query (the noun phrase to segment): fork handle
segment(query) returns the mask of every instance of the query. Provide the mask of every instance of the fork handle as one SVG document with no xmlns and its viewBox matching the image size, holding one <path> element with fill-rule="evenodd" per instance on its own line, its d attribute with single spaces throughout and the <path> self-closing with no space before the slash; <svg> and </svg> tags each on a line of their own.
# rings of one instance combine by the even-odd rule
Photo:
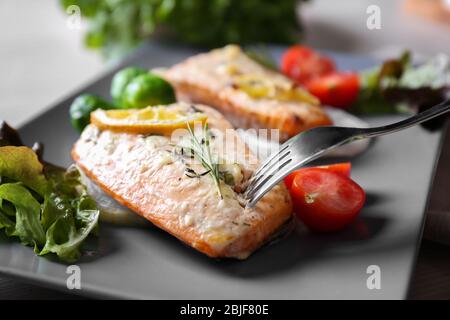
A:
<svg viewBox="0 0 450 320">
<path fill-rule="evenodd" d="M 401 121 L 391 124 L 383 126 L 368 128 L 361 129 L 360 134 L 357 134 L 358 138 L 367 138 L 379 136 L 391 133 L 402 130 L 423 122 L 444 114 L 450 111 L 450 99 L 447 99 L 431 108 L 410 117 Z"/>
</svg>

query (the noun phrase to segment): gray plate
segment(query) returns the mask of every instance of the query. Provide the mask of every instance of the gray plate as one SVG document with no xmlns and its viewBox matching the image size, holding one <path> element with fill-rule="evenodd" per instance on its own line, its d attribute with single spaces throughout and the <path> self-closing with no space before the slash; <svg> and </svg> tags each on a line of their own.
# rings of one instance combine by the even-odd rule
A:
<svg viewBox="0 0 450 320">
<path fill-rule="evenodd" d="M 357 221 L 343 232 L 326 235 L 310 234 L 300 225 L 289 237 L 258 251 L 246 261 L 213 260 L 187 247 L 166 233 L 153 227 L 146 229 L 122 228 L 102 225 L 99 240 L 91 240 L 85 255 L 78 264 L 81 269 L 81 290 L 71 291 L 83 295 L 99 297 L 180 299 L 312 299 L 316 298 L 359 299 L 405 299 L 421 232 L 428 190 L 439 145 L 439 134 L 429 133 L 418 127 L 381 138 L 367 151 L 353 160 L 353 177 L 366 189 L 368 197 L 366 205 Z M 68 121 L 68 108 L 77 92 L 21 128 L 21 133 L 28 145 L 37 140 L 46 143 L 45 159 L 61 165 L 71 164 L 69 152 L 77 136 Z M 0 272 L 15 277 L 19 277 L 42 285 L 66 290 L 66 266 L 52 258 L 35 257 L 31 249 L 5 237 L 0 235 Z M 137 54 L 125 63 L 145 67 L 168 66 L 194 53 L 192 49 L 153 44 L 144 46 Z M 334 55 L 342 69 L 358 69 L 370 66 L 374 63 L 368 58 Z M 112 73 L 108 73 L 100 79 L 79 91 L 107 95 Z M 379 266 L 381 273 L 381 289 L 367 289 L 367 268 L 372 265 Z M 372 125 L 389 123 L 398 120 L 397 116 L 365 118 Z M 282 48 L 273 47 L 273 52 L 278 58 Z"/>
</svg>

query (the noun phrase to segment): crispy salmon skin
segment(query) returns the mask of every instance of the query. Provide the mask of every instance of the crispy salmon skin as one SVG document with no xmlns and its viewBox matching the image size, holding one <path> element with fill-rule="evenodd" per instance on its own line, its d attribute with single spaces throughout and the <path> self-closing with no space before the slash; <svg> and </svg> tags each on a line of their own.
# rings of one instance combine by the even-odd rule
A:
<svg viewBox="0 0 450 320">
<path fill-rule="evenodd" d="M 283 75 L 267 68 L 256 62 L 246 55 L 238 46 L 230 45 L 223 48 L 194 56 L 166 70 L 156 70 L 159 74 L 167 79 L 176 89 L 179 99 L 209 105 L 219 110 L 235 127 L 242 128 L 269 129 L 278 129 L 280 138 L 284 141 L 300 132 L 313 127 L 332 124 L 331 120 L 321 107 L 317 99 Z"/>
<path fill-rule="evenodd" d="M 242 193 L 249 178 L 258 165 L 258 161 L 248 148 L 232 130 L 236 143 L 223 148 L 220 172 L 229 177 L 228 182 L 220 181 L 223 200 L 219 195 L 210 174 L 199 174 L 205 171 L 199 162 L 189 154 L 181 152 L 171 141 L 171 137 L 156 135 L 144 135 L 112 132 L 107 130 L 102 131 L 90 124 L 84 131 L 72 150 L 72 156 L 82 171 L 108 194 L 122 204 L 197 250 L 211 257 L 229 257 L 244 259 L 264 243 L 290 219 L 292 210 L 290 195 L 283 184 L 278 185 L 261 200 L 253 209 L 246 208 L 243 201 Z M 218 154 L 218 147 L 226 136 L 217 134 L 233 127 L 217 110 L 197 104 L 195 110 L 207 113 L 209 126 L 215 135 L 211 142 L 211 151 Z M 187 109 L 193 107 L 188 104 L 178 103 Z M 191 172 L 196 172 L 198 176 L 193 176 Z M 182 134 L 177 138 L 184 139 Z"/>
</svg>

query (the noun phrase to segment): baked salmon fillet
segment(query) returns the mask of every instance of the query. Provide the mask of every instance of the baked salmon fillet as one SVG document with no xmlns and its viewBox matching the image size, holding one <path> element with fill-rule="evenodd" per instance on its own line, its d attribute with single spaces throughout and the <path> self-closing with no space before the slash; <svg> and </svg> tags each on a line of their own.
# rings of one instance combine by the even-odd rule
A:
<svg viewBox="0 0 450 320">
<path fill-rule="evenodd" d="M 202 112 L 206 114 L 211 134 L 210 149 L 212 154 L 220 156 L 220 173 L 224 178 L 219 180 L 220 194 L 212 177 L 192 154 L 179 146 L 180 142 L 187 141 L 199 130 L 191 132 L 185 130 L 177 136 L 175 143 L 173 136 L 131 134 L 102 130 L 91 124 L 84 131 L 72 149 L 72 155 L 79 168 L 106 193 L 117 201 L 197 250 L 211 257 L 227 257 L 244 259 L 270 239 L 291 218 L 292 208 L 290 196 L 284 184 L 280 184 L 259 201 L 255 207 L 247 208 L 242 194 L 249 179 L 258 165 L 258 160 L 235 132 L 229 122 L 217 111 L 207 106 L 178 103 L 168 107 L 178 106 L 187 112 Z M 230 138 L 235 143 L 228 143 Z"/>
<path fill-rule="evenodd" d="M 242 128 L 269 129 L 278 129 L 281 142 L 303 131 L 313 127 L 332 124 L 331 120 L 321 107 L 318 100 L 281 73 L 271 70 L 256 62 L 244 53 L 238 46 L 230 45 L 223 48 L 194 56 L 166 70 L 155 70 L 176 88 L 178 98 L 182 100 L 209 105 L 219 110 L 235 127 Z"/>
</svg>

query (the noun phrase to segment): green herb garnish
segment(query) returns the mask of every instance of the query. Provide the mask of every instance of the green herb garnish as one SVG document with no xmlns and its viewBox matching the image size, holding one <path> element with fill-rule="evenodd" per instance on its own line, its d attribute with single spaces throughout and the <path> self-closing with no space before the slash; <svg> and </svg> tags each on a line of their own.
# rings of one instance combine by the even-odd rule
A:
<svg viewBox="0 0 450 320">
<path fill-rule="evenodd" d="M 251 47 L 250 47 L 245 50 L 245 54 L 254 61 L 263 66 L 273 71 L 279 72 L 276 60 L 274 58 L 270 53 L 267 47 L 261 46 L 253 46 Z"/>
<path fill-rule="evenodd" d="M 209 176 L 210 175 L 213 180 L 220 198 L 223 199 L 223 197 L 220 186 L 220 181 L 221 175 L 219 171 L 219 166 L 218 162 L 213 159 L 211 152 L 210 144 L 211 138 L 211 134 L 207 124 L 205 123 L 203 127 L 202 134 L 200 140 L 195 134 L 189 123 L 188 122 L 187 127 L 190 134 L 189 146 L 183 146 L 183 148 L 188 149 L 201 164 L 205 169 Z"/>
</svg>

